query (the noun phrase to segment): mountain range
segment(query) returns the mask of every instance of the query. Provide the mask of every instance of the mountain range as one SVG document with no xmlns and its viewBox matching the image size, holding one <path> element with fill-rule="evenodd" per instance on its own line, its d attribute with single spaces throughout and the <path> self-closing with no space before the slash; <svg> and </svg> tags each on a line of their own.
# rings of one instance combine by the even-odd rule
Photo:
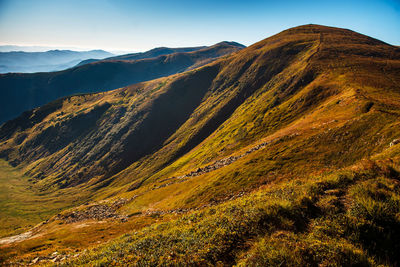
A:
<svg viewBox="0 0 400 267">
<path fill-rule="evenodd" d="M 85 81 L 99 82 L 92 87 L 102 92 L 67 96 L 24 113 L 0 126 L 0 152 L 3 189 L 13 199 L 0 195 L 0 214 L 3 218 L 3 236 L 11 233 L 22 235 L 0 239 L 4 262 L 40 264 L 59 261 L 67 265 L 126 265 L 161 266 L 165 265 L 224 266 L 371 266 L 399 264 L 400 208 L 400 48 L 350 30 L 317 25 L 305 25 L 286 30 L 243 49 L 235 43 L 224 43 L 198 50 L 129 61 L 107 60 L 87 64 L 42 78 L 41 85 L 27 90 L 32 93 L 50 82 L 58 85 L 41 92 L 46 95 L 56 88 L 69 88 L 69 94 L 81 92 Z M 116 68 L 115 64 L 138 65 L 146 76 L 101 80 Z M 34 76 L 9 75 L 0 77 L 0 83 L 21 84 Z M 27 193 L 34 199 L 22 208 Z M 25 209 L 35 210 L 35 214 L 14 211 Z M 71 77 L 67 75 L 77 75 L 77 84 Z"/>
<path fill-rule="evenodd" d="M 223 42 L 209 47 L 183 48 L 162 48 L 148 51 L 148 52 L 122 56 L 79 66 L 62 71 L 57 72 L 24 74 L 18 73 L 0 74 L 0 104 L 5 109 L 0 116 L 0 123 L 10 119 L 19 115 L 24 111 L 40 106 L 58 98 L 80 93 L 85 93 L 100 92 L 118 88 L 134 83 L 145 81 L 181 72 L 206 64 L 219 57 L 243 49 L 242 45 L 234 43 Z M 190 51 L 188 52 L 178 52 L 180 51 Z"/>
<path fill-rule="evenodd" d="M 69 68 L 74 66 L 83 60 L 93 58 L 101 59 L 112 56 L 114 54 L 101 50 L 82 51 L 60 50 L 50 50 L 45 52 L 28 52 L 20 51 L 0 52 L 0 73 L 18 72 L 18 73 L 41 72 L 57 71 Z"/>
<path fill-rule="evenodd" d="M 131 60 L 146 59 L 153 58 L 158 56 L 181 52 L 191 52 L 202 49 L 206 48 L 206 46 L 200 46 L 198 47 L 192 47 L 176 48 L 160 47 L 149 50 L 150 51 L 136 53 L 126 54 L 111 57 L 104 59 L 109 61 L 112 60 Z M 79 63 L 78 66 L 99 61 L 101 60 L 97 59 L 88 59 Z M 240 44 L 235 44 L 239 47 L 245 47 Z M 228 41 L 224 43 L 228 44 Z"/>
</svg>

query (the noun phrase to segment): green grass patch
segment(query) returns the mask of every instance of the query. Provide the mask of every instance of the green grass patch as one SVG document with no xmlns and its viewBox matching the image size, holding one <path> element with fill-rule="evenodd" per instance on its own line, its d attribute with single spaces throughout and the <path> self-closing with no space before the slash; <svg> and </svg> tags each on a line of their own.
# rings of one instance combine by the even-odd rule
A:
<svg viewBox="0 0 400 267">
<path fill-rule="evenodd" d="M 36 224 L 49 218 L 64 209 L 84 200 L 84 193 L 78 194 L 74 194 L 70 191 L 63 191 L 51 193 L 42 192 L 38 191 L 34 185 L 28 181 L 29 177 L 25 176 L 21 169 L 13 167 L 3 160 L 0 160 L 0 237 L 8 236 L 18 234 L 25 231 Z"/>
</svg>

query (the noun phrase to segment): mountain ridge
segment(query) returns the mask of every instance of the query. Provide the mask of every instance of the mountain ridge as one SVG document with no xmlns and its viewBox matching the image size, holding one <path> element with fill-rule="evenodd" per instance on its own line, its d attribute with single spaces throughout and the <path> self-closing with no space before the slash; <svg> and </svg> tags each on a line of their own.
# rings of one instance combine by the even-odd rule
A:
<svg viewBox="0 0 400 267">
<path fill-rule="evenodd" d="M 163 55 L 167 55 L 172 53 L 181 52 L 191 52 L 202 49 L 206 48 L 206 46 L 199 46 L 199 47 L 177 48 L 160 47 L 154 48 L 145 52 L 142 52 L 132 53 L 105 58 L 104 60 L 135 60 L 148 58 L 152 58 Z M 78 64 L 75 66 L 80 66 L 85 64 L 92 63 L 100 61 L 101 60 L 95 59 L 89 59 L 82 61 Z"/>
<path fill-rule="evenodd" d="M 43 193 L 52 192 L 67 196 L 78 195 L 92 204 L 78 206 L 52 218 L 47 225 L 41 226 L 42 236 L 22 243 L 9 251 L 23 250 L 32 258 L 32 252 L 28 250 L 45 242 L 70 252 L 70 240 L 62 233 L 93 233 L 86 237 L 96 243 L 95 236 L 101 231 L 106 241 L 115 238 L 115 225 L 133 232 L 65 261 L 69 265 L 106 264 L 155 264 L 232 265 L 272 265 L 283 262 L 292 265 L 316 264 L 361 265 L 395 264 L 399 263 L 397 237 L 400 224 L 398 215 L 400 189 L 398 185 L 400 165 L 400 148 L 396 140 L 400 139 L 400 49 L 373 38 L 345 29 L 316 25 L 305 25 L 289 29 L 195 69 L 101 93 L 70 96 L 33 110 L 0 126 L 0 157 L 20 168 Z M 107 210 L 99 219 L 68 222 L 76 213 L 79 218 L 89 216 L 93 209 Z M 98 230 L 101 221 L 113 230 Z M 41 256 L 52 251 L 44 248 Z M 110 220 L 103 219 L 110 212 Z"/>
<path fill-rule="evenodd" d="M 243 51 L 236 56 L 236 58 L 240 58 L 240 55 L 246 55 L 247 60 L 251 60 L 246 62 L 252 62 L 254 70 L 251 70 L 251 68 L 245 64 L 243 62 L 242 59 L 240 59 L 242 62 L 237 64 L 231 64 L 233 71 L 238 73 L 238 75 L 241 75 L 243 79 L 246 79 L 244 83 L 241 87 L 242 88 L 239 87 L 238 95 L 234 97 L 225 104 L 225 106 L 221 107 L 220 113 L 221 114 L 216 117 L 208 122 L 206 122 L 210 124 L 209 125 L 215 124 L 215 126 L 211 126 L 210 130 L 205 134 L 200 132 L 197 136 L 206 136 L 215 130 L 223 121 L 227 119 L 234 110 L 236 107 L 240 106 L 247 97 L 249 97 L 245 95 L 250 93 L 249 89 L 252 88 L 256 88 L 250 90 L 255 90 L 257 87 L 258 89 L 261 84 L 260 83 L 256 84 L 253 83 L 253 81 L 259 81 L 265 78 L 258 78 L 250 79 L 249 81 L 248 77 L 243 77 L 242 73 L 243 69 L 239 69 L 236 67 L 240 65 L 240 64 L 246 68 L 246 69 L 250 69 L 252 72 L 251 76 L 252 75 L 262 75 L 261 77 L 266 74 L 264 74 L 265 72 L 265 63 L 262 63 L 262 67 L 261 69 L 259 65 L 255 64 L 254 63 L 254 56 L 250 55 L 249 50 L 254 52 L 252 53 L 258 53 L 258 49 L 260 49 L 260 45 L 262 45 L 265 40 L 251 46 L 246 50 Z M 315 74 L 311 74 L 311 70 L 306 69 L 302 71 L 298 77 L 294 76 L 292 77 L 296 77 L 295 80 L 291 81 L 289 80 L 292 85 L 288 87 L 290 88 L 295 88 L 302 87 L 309 84 L 310 83 L 316 79 L 316 78 Z M 289 57 L 291 53 L 295 53 L 294 55 L 303 49 L 310 49 L 314 50 L 313 54 L 308 56 L 308 59 L 304 62 L 307 62 L 307 60 L 312 60 L 313 57 L 315 57 L 316 53 L 322 53 L 318 50 L 320 46 L 314 42 L 321 42 L 321 38 L 319 35 L 318 38 L 317 38 L 308 44 L 310 45 L 302 44 L 299 45 L 289 49 L 296 49 L 294 50 L 289 50 L 284 52 L 284 53 L 289 55 Z M 203 81 L 207 83 L 206 81 L 211 82 L 211 81 L 209 77 L 213 77 L 215 78 L 211 78 L 212 80 L 217 77 L 217 76 L 214 76 L 217 74 L 216 69 L 217 69 L 221 68 L 224 64 L 224 60 L 221 60 L 211 65 L 210 65 L 198 70 L 197 71 L 196 75 L 191 75 L 194 76 L 198 75 L 201 77 L 202 73 L 207 76 L 210 75 L 210 71 L 213 69 L 215 74 L 211 74 L 208 78 L 196 78 L 196 80 L 201 81 Z M 285 31 L 267 40 L 272 43 L 273 46 L 274 44 L 274 39 L 278 38 L 282 35 L 292 36 L 293 32 L 296 34 L 296 32 L 300 30 L 301 34 L 302 34 L 306 33 L 315 35 L 316 34 L 320 35 L 322 31 L 316 31 L 315 26 L 304 26 L 301 28 L 295 28 L 288 31 Z M 151 91 L 155 89 L 149 89 L 152 87 L 154 88 L 154 85 L 158 85 L 155 87 L 159 89 L 166 87 L 166 91 L 169 88 L 174 88 L 175 85 L 171 85 L 167 82 L 164 80 L 160 80 L 160 82 L 152 82 L 150 88 L 145 90 L 149 90 Z M 222 85 L 218 85 L 219 81 L 224 81 L 220 78 L 225 79 L 225 83 L 228 82 L 228 84 L 233 82 L 235 84 L 237 83 L 237 79 L 235 75 L 234 74 L 233 79 L 229 80 L 227 80 L 222 76 L 224 72 L 223 73 L 224 69 L 222 67 L 222 72 L 218 73 L 218 77 L 220 77 L 215 80 L 211 83 L 215 86 L 220 86 Z M 362 42 L 363 42 L 367 45 L 384 45 L 384 44 L 367 37 L 362 37 Z M 350 37 L 347 37 L 352 39 L 353 35 L 359 36 L 359 35 L 353 32 L 344 30 L 337 30 L 338 34 L 343 34 Z M 286 65 L 278 66 L 280 65 L 276 66 L 277 70 L 272 69 L 273 73 L 275 72 L 279 72 L 288 67 Z M 267 54 L 268 59 L 271 56 L 275 58 L 275 57 L 279 57 L 279 53 L 281 53 L 279 46 L 276 51 L 275 54 Z M 186 84 L 184 76 L 181 77 L 183 78 L 178 77 L 174 83 L 177 84 L 181 83 Z M 283 98 L 285 95 L 289 96 L 294 93 L 289 91 L 287 92 L 283 91 L 282 96 Z M 115 156 L 118 158 L 131 158 L 131 156 Z M 133 88 L 139 88 L 143 85 L 139 84 L 138 84 L 132 87 Z M 183 146 L 182 150 L 186 152 L 178 152 L 180 153 L 184 153 L 188 152 Z M 120 114 L 123 114 L 127 112 L 122 110 L 126 109 L 125 108 L 123 109 L 119 109 L 122 113 Z M 332 93 L 327 93 L 329 94 L 323 97 L 329 97 L 330 94 L 335 93 L 335 91 L 332 91 Z M 325 94 L 323 91 L 318 92 L 314 88 L 314 92 Z M 271 74 L 267 74 L 267 76 L 265 76 L 268 82 L 268 80 Z M 109 163 L 105 163 L 105 166 L 108 166 L 108 169 L 111 165 Z M 259 58 L 258 60 L 264 60 L 261 62 L 268 62 L 264 59 Z M 318 59 L 325 60 L 324 55 Z M 107 103 L 105 110 L 112 106 L 108 105 Z M 196 140 L 197 137 L 193 136 L 191 140 Z M 126 92 L 128 92 L 133 93 L 132 89 L 131 89 Z M 204 129 L 208 129 L 208 125 L 202 128 Z M 192 141 L 196 144 L 201 140 L 197 141 Z M 195 145 L 191 145 L 188 147 L 193 148 Z M 119 150 L 123 151 L 124 149 L 119 148 L 118 151 Z M 148 107 L 146 102 L 144 107 Z M 192 86 L 194 86 L 194 84 L 188 83 Z M 102 117 L 101 113 L 97 115 Z M 328 46 L 327 51 L 330 52 Z M 122 89 L 121 93 L 123 93 L 124 89 Z M 155 104 L 151 104 L 156 108 Z M 318 68 L 319 68 L 317 65 L 317 71 L 319 71 Z M 245 84 L 251 81 L 248 85 Z M 199 95 L 200 98 L 204 96 L 200 95 Z M 312 102 L 312 99 L 307 100 Z M 132 145 L 127 145 L 128 148 Z M 38 156 L 40 154 L 34 153 Z M 230 91 L 226 91 L 227 94 Z M 242 97 L 241 94 L 245 94 Z M 175 104 L 179 105 L 181 104 L 177 103 Z M 220 120 L 219 116 L 222 116 Z M 170 133 L 166 135 L 170 135 L 172 133 Z M 113 158 L 114 161 L 117 158 Z M 87 159 L 90 161 L 93 159 Z M 139 116 L 139 121 L 141 120 Z M 148 146 L 152 147 L 153 145 Z M 332 28 L 328 28 L 326 29 L 330 29 Z M 287 64 L 285 63 L 283 62 L 283 64 Z M 285 89 L 286 91 L 289 89 Z M 168 110 L 164 110 L 164 112 L 166 111 Z M 216 121 L 221 120 L 218 122 Z M 84 95 L 83 98 L 85 98 Z M 87 152 L 84 153 L 87 154 Z M 68 175 L 71 176 L 71 174 Z M 256 72 L 253 71 L 255 70 Z M 308 105 L 310 104 L 305 104 Z M 152 120 L 151 118 L 150 121 Z M 103 150 L 106 151 L 108 150 Z M 140 158 L 135 158 L 138 159 Z"/>
<path fill-rule="evenodd" d="M 86 93 L 99 92 L 114 89 L 134 83 L 157 78 L 181 72 L 191 68 L 205 64 L 216 58 L 238 50 L 242 48 L 234 45 L 217 45 L 195 51 L 182 53 L 178 53 L 151 58 L 146 58 L 133 61 L 107 61 L 88 64 L 58 72 L 27 74 L 0 74 L 0 92 L 3 96 L 0 101 L 0 104 L 4 106 L 4 112 L 0 116 L 0 123 L 18 115 L 22 112 L 47 103 L 60 97 L 81 93 Z M 21 99 L 21 93 L 25 97 Z M 15 106 L 14 103 L 20 103 Z"/>
<path fill-rule="evenodd" d="M 145 52 L 134 53 L 121 55 L 105 58 L 100 60 L 96 59 L 90 59 L 80 62 L 77 66 L 100 61 L 126 60 L 135 60 L 147 58 L 147 59 L 170 54 L 174 53 L 191 52 L 207 48 L 207 46 L 200 46 L 198 47 L 176 48 L 160 47 L 154 48 Z M 245 46 L 239 43 L 231 41 L 223 41 L 209 47 L 221 46 L 225 45 L 238 47 L 245 48 Z"/>
</svg>

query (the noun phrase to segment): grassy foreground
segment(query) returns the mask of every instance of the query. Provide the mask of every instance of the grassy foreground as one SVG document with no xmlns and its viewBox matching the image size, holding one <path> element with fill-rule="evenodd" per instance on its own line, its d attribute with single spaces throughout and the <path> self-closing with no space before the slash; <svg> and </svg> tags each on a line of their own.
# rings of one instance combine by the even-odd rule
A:
<svg viewBox="0 0 400 267">
<path fill-rule="evenodd" d="M 96 266 L 128 265 L 139 266 L 167 266 L 176 265 L 225 266 L 229 265 L 254 266 L 358 266 L 395 265 L 399 263 L 399 254 L 400 246 L 397 241 L 400 236 L 400 190 L 399 173 L 392 164 L 369 161 L 363 161 L 355 167 L 329 174 L 302 180 L 297 179 L 269 185 L 247 196 L 199 211 L 194 212 L 172 221 L 153 225 L 136 232 L 130 233 L 110 243 L 92 250 L 80 258 L 65 263 L 65 265 Z"/>
</svg>

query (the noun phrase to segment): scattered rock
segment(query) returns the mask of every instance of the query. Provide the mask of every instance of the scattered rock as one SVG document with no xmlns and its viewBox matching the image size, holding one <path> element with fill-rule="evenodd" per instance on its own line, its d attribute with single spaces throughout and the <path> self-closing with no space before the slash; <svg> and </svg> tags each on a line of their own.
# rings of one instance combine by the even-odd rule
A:
<svg viewBox="0 0 400 267">
<path fill-rule="evenodd" d="M 63 258 L 61 257 L 63 256 L 59 255 L 57 256 L 50 261 L 54 262 L 58 262 Z"/>
<path fill-rule="evenodd" d="M 395 139 L 390 143 L 390 147 L 394 146 L 395 145 L 400 143 L 400 139 Z"/>
<path fill-rule="evenodd" d="M 40 256 L 33 259 L 28 265 L 32 265 L 40 263 L 48 262 L 52 262 L 54 263 L 58 262 L 62 262 L 68 259 L 72 255 L 63 255 L 59 253 L 57 251 L 47 256 Z"/>
<path fill-rule="evenodd" d="M 328 189 L 330 190 L 325 190 L 324 193 L 328 195 L 340 195 L 342 193 L 341 190 L 337 189 Z"/>
<path fill-rule="evenodd" d="M 249 149 L 244 153 L 237 156 L 232 156 L 222 159 L 218 160 L 211 164 L 204 167 L 198 168 L 196 170 L 181 176 L 175 177 L 171 177 L 163 180 L 160 182 L 164 182 L 170 180 L 178 179 L 181 181 L 172 181 L 168 183 L 162 184 L 158 186 L 154 186 L 151 190 L 155 190 L 161 188 L 177 183 L 183 182 L 187 180 L 186 178 L 190 178 L 198 176 L 218 169 L 231 164 L 241 158 L 246 156 L 251 153 L 258 150 L 265 148 L 266 146 L 276 142 L 284 138 L 292 138 L 299 135 L 297 132 L 288 136 L 280 138 L 276 138 L 272 140 L 263 142 Z"/>
<path fill-rule="evenodd" d="M 114 219 L 118 219 L 126 221 L 127 217 L 116 212 L 116 209 L 126 203 L 126 199 L 116 202 L 110 206 L 105 204 L 95 204 L 85 208 L 81 210 L 76 210 L 57 215 L 55 219 L 64 221 L 67 223 L 73 223 L 81 221 L 90 219 L 101 220 L 112 218 Z"/>
</svg>

